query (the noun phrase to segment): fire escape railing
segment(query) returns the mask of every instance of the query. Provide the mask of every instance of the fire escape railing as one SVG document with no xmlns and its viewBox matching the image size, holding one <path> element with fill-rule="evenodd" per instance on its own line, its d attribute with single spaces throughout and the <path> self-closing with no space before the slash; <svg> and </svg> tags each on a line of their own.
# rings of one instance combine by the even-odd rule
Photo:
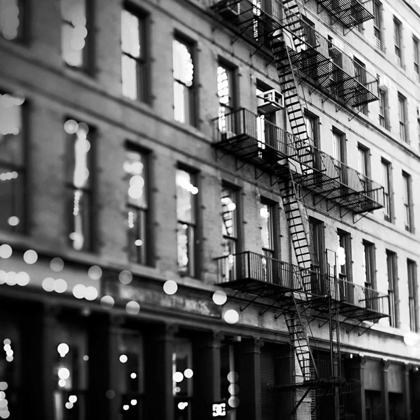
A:
<svg viewBox="0 0 420 420">
<path fill-rule="evenodd" d="M 326 295 L 330 293 L 333 300 L 350 304 L 357 307 L 369 310 L 385 317 L 390 315 L 389 295 L 380 292 L 371 288 L 365 287 L 343 279 L 327 275 L 320 275 L 316 283 L 313 283 L 314 288 L 310 293 Z"/>
<path fill-rule="evenodd" d="M 350 29 L 364 22 L 374 18 L 373 14 L 363 5 L 370 3 L 370 0 L 362 2 L 357 0 L 315 0 L 317 4 L 325 8 L 337 20 L 341 22 L 344 27 Z"/>
<path fill-rule="evenodd" d="M 258 7 L 248 0 L 221 0 L 214 5 L 213 9 L 232 22 L 242 37 L 261 46 L 268 46 L 269 36 L 281 29 L 288 33 L 295 38 L 299 38 L 298 49 L 293 45 L 287 46 L 292 64 L 299 75 L 325 94 L 344 106 L 352 108 L 359 107 L 374 101 L 378 100 L 378 81 L 376 77 L 363 68 L 361 74 L 356 73 L 354 60 L 334 46 L 335 50 L 340 52 L 343 62 L 339 66 L 327 52 L 331 42 L 301 19 L 300 24 L 303 29 L 302 33 L 296 34 L 288 22 L 280 18 L 281 13 L 268 12 Z M 229 15 L 223 14 L 225 10 L 235 11 Z"/>
<path fill-rule="evenodd" d="M 248 251 L 215 258 L 218 265 L 218 283 L 224 283 L 238 281 L 256 280 L 273 284 L 292 290 L 297 290 L 301 288 L 299 267 L 295 265 L 285 262 L 260 254 Z"/>
<path fill-rule="evenodd" d="M 301 141 L 288 132 L 267 121 L 251 111 L 242 108 L 234 112 L 222 115 L 212 120 L 213 126 L 213 137 L 215 141 L 215 146 L 237 156 L 273 173 L 280 167 L 289 165 L 292 172 L 298 168 L 293 162 L 298 160 L 298 152 L 295 145 Z M 376 182 L 345 164 L 336 160 L 324 152 L 311 145 L 312 141 L 305 147 L 313 156 L 313 167 L 307 167 L 305 173 L 294 172 L 294 179 L 298 184 L 311 191 L 335 202 L 357 213 L 379 209 L 385 206 L 384 188 Z"/>
</svg>

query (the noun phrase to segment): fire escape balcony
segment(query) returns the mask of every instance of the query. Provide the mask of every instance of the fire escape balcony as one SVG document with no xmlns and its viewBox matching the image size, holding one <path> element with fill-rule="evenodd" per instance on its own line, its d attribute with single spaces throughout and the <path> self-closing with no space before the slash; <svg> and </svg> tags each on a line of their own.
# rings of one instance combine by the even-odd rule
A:
<svg viewBox="0 0 420 420">
<path fill-rule="evenodd" d="M 329 155 L 313 146 L 308 146 L 312 149 L 313 157 L 313 164 L 312 168 L 308 168 L 301 174 L 297 173 L 294 177 L 296 181 L 305 188 L 339 205 L 352 211 L 356 214 L 383 208 L 385 204 L 384 192 L 384 188 L 376 182 L 345 164 L 335 159 Z"/>
<path fill-rule="evenodd" d="M 261 8 L 249 0 L 221 0 L 214 4 L 213 9 L 224 19 L 232 24 L 231 28 L 242 38 L 260 47 L 265 46 L 271 48 L 269 40 L 279 36 L 279 29 L 290 34 L 294 42 L 286 47 L 294 70 L 303 79 L 343 106 L 351 108 L 360 107 L 374 101 L 378 100 L 378 82 L 375 76 L 371 74 L 364 68 L 358 67 L 354 60 L 334 45 L 332 49 L 331 42 L 297 16 L 292 24 L 281 16 L 285 15 L 280 4 L 276 8 L 270 7 L 261 1 Z M 283 57 L 285 60 L 287 53 L 285 49 L 276 47 L 271 49 L 276 59 Z M 344 3 L 353 1 L 357 4 L 353 10 L 357 10 L 361 7 L 365 10 L 361 3 L 355 0 L 339 0 Z M 285 74 L 291 65 L 286 65 L 284 69 Z M 295 30 L 298 21 L 300 28 Z"/>
<path fill-rule="evenodd" d="M 389 296 L 369 287 L 365 287 L 335 276 L 312 274 L 313 278 L 310 288 L 307 292 L 312 295 L 311 301 L 317 302 L 313 306 L 321 312 L 328 313 L 328 305 L 325 301 L 325 296 L 331 296 L 332 299 L 333 309 L 338 309 L 341 316 L 362 321 L 370 321 L 375 322 L 382 318 L 390 316 Z"/>
<path fill-rule="evenodd" d="M 345 28 L 350 29 L 364 22 L 374 18 L 373 14 L 364 5 L 372 2 L 369 0 L 365 1 L 351 0 L 315 0 L 318 5 L 324 8 L 338 21 L 340 21 Z"/>
<path fill-rule="evenodd" d="M 289 292 L 301 289 L 300 275 L 300 271 L 298 266 L 272 258 L 268 256 L 248 251 L 227 255 L 216 258 L 218 266 L 218 284 L 223 287 L 227 287 L 245 293 L 256 295 L 259 297 L 277 297 Z"/>
<path fill-rule="evenodd" d="M 242 108 L 227 114 L 223 114 L 212 120 L 213 126 L 213 137 L 215 141 L 215 147 L 238 157 L 242 160 L 253 164 L 265 172 L 274 174 L 275 168 L 280 162 L 286 163 L 285 159 L 295 154 L 295 150 L 292 144 L 294 140 L 292 135 L 266 120 L 262 117 L 244 108 Z"/>
<path fill-rule="evenodd" d="M 286 179 L 290 178 L 289 168 L 292 172 L 294 180 L 304 188 L 332 202 L 356 213 L 361 213 L 384 207 L 384 189 L 379 184 L 348 166 L 334 159 L 308 142 L 308 146 L 298 152 L 295 145 L 302 142 L 296 137 L 267 121 L 262 117 L 248 110 L 242 108 L 229 114 L 224 114 L 213 120 L 213 127 L 215 147 L 257 167 L 262 171 L 271 175 L 281 174 Z M 300 163 L 298 153 L 309 153 L 314 157 L 309 160 L 311 166 Z"/>
</svg>

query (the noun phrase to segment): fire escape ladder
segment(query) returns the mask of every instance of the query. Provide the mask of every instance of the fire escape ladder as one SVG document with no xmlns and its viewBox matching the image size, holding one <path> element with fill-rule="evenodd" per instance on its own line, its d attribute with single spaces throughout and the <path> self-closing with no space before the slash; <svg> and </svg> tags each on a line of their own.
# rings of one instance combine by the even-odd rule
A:
<svg viewBox="0 0 420 420">
<path fill-rule="evenodd" d="M 311 381 L 318 378 L 318 374 L 315 363 L 312 350 L 310 346 L 308 331 L 310 331 L 309 325 L 306 321 L 306 319 L 302 305 L 297 303 L 294 293 L 292 296 L 293 302 L 293 307 L 291 311 L 285 313 L 285 318 L 287 326 L 300 368 L 303 381 Z M 297 295 L 305 295 L 305 292 L 295 292 Z M 300 296 L 300 299 L 306 296 Z"/>
</svg>

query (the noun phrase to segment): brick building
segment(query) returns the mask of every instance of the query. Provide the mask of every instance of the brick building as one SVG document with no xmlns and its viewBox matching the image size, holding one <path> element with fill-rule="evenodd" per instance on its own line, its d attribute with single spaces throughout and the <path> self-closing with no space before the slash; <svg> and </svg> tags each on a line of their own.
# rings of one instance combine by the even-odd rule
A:
<svg viewBox="0 0 420 420">
<path fill-rule="evenodd" d="M 419 418 L 420 368 L 419 301 L 416 266 L 420 260 L 419 212 L 420 104 L 419 38 L 420 6 L 415 0 L 306 0 L 131 0 L 123 3 L 106 0 L 0 0 L 0 337 L 5 352 L 0 359 L 0 418 L 58 420 L 114 419 L 181 420 L 224 418 L 232 420 L 311 419 L 413 420 Z"/>
</svg>

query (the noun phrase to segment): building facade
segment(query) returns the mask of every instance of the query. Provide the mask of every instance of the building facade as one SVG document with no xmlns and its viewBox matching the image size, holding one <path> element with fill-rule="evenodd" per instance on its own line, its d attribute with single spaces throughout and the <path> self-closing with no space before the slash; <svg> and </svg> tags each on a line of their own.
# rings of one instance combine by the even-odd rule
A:
<svg viewBox="0 0 420 420">
<path fill-rule="evenodd" d="M 419 74 L 420 4 L 413 0 L 306 0 L 135 0 L 116 2 L 105 0 L 0 0 L 0 336 L 4 352 L 0 359 L 0 418 L 60 420 L 114 419 L 183 420 L 222 418 L 233 420 L 311 419 L 412 420 L 420 417 L 420 357 L 418 269 L 420 258 L 419 209 L 420 165 L 420 79 Z"/>
</svg>

